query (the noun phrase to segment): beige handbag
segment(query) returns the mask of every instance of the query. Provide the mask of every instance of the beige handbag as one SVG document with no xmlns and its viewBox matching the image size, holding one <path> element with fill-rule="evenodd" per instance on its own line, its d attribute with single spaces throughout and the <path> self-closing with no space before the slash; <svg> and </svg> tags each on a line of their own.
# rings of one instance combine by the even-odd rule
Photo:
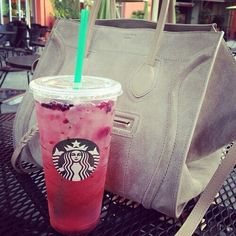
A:
<svg viewBox="0 0 236 236">
<path fill-rule="evenodd" d="M 163 1 L 160 17 L 157 23 L 139 20 L 106 20 L 98 21 L 94 24 L 100 0 L 98 0 L 90 17 L 90 23 L 87 47 L 88 51 L 84 67 L 84 74 L 111 78 L 120 82 L 123 88 L 123 94 L 118 101 L 112 139 L 106 186 L 108 190 L 140 203 L 145 207 L 154 209 L 170 216 L 179 217 L 188 201 L 197 196 L 209 185 L 203 194 L 199 204 L 196 209 L 197 214 L 193 213 L 189 220 L 193 224 L 183 228 L 179 235 L 190 235 L 194 230 L 214 196 L 235 162 L 235 157 L 232 152 L 220 166 L 219 175 L 210 180 L 221 162 L 222 154 L 222 148 L 236 139 L 236 92 L 236 68 L 235 63 L 224 41 L 222 32 L 215 32 L 213 27 L 208 25 L 189 25 L 165 24 L 170 0 Z M 77 38 L 78 22 L 67 20 L 58 20 L 53 29 L 50 38 L 40 59 L 34 75 L 34 79 L 41 76 L 74 73 L 74 69 Z M 35 116 L 32 95 L 28 92 L 23 99 L 16 116 L 13 135 L 16 149 L 12 162 L 15 167 L 19 160 L 18 156 L 25 147 L 21 155 L 21 160 L 41 165 L 38 137 L 35 133 Z"/>
</svg>

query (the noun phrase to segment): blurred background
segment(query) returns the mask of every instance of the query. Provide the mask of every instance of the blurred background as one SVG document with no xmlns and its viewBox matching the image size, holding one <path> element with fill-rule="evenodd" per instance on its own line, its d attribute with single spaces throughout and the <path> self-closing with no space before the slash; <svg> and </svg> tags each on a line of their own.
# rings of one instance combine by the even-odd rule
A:
<svg viewBox="0 0 236 236">
<path fill-rule="evenodd" d="M 9 112 L 9 109 L 15 111 L 28 87 L 29 82 L 32 77 L 34 70 L 47 42 L 47 40 L 56 19 L 61 18 L 79 19 L 80 15 L 81 9 L 92 5 L 94 0 L 0 0 L 0 112 Z M 225 32 L 224 37 L 230 50 L 236 60 L 236 0 L 176 0 L 175 4 L 176 22 L 182 24 L 208 24 L 217 23 L 217 29 Z M 97 18 L 102 19 L 110 19 L 111 15 L 117 18 L 122 18 L 146 20 L 157 21 L 160 10 L 161 3 L 166 0 L 117 0 L 115 5 L 115 9 L 111 13 L 111 1 L 115 0 L 103 0 L 101 5 Z"/>
<path fill-rule="evenodd" d="M 79 18 L 80 9 L 87 5 L 92 4 L 92 0 L 14 0 L 0 0 L 0 23 L 4 25 L 11 21 L 25 19 L 28 25 L 35 23 L 47 26 L 51 28 L 54 22 L 57 17 L 74 18 Z M 236 0 L 176 0 L 176 17 L 177 23 L 189 24 L 201 23 L 199 24 L 217 23 L 219 30 L 223 30 L 225 33 L 225 38 L 233 40 L 236 39 Z M 136 18 L 156 21 L 159 10 L 159 5 L 163 0 L 116 0 L 116 9 L 117 17 L 124 18 Z M 103 3 L 98 18 L 110 18 L 108 8 L 111 0 L 103 0 Z"/>
</svg>

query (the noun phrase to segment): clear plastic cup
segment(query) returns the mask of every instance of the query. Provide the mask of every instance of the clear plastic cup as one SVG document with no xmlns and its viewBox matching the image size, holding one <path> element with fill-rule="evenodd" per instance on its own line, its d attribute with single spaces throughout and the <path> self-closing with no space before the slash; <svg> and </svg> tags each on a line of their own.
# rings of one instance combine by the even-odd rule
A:
<svg viewBox="0 0 236 236">
<path fill-rule="evenodd" d="M 87 76 L 83 77 L 79 89 L 73 89 L 73 76 L 53 76 L 49 77 L 38 78 L 30 83 L 30 87 L 33 93 L 36 109 L 36 114 L 39 128 L 41 149 L 45 176 L 50 222 L 53 228 L 62 233 L 67 234 L 79 234 L 91 231 L 98 224 L 101 209 L 108 159 L 116 98 L 122 93 L 121 86 L 118 82 L 109 79 Z"/>
</svg>

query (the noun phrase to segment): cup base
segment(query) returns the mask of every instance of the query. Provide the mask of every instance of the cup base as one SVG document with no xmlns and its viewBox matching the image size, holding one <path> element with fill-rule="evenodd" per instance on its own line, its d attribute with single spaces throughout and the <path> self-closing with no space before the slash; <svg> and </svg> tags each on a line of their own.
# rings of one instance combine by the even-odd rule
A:
<svg viewBox="0 0 236 236">
<path fill-rule="evenodd" d="M 70 236 L 79 236 L 90 232 L 94 229 L 95 229 L 99 221 L 99 217 L 97 220 L 90 224 L 83 227 L 81 227 L 81 229 L 77 231 L 70 231 L 63 229 L 63 227 L 61 225 L 59 226 L 52 222 L 50 222 L 51 226 L 58 232 L 65 235 Z"/>
</svg>

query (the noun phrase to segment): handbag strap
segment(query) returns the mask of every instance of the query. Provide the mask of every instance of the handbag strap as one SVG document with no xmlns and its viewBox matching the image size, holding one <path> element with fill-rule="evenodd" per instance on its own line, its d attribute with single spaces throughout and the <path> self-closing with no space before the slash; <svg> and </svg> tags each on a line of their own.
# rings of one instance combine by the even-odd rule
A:
<svg viewBox="0 0 236 236">
<path fill-rule="evenodd" d="M 31 173 L 40 169 L 40 167 L 36 167 L 28 168 L 27 169 L 22 166 L 21 158 L 21 154 L 24 149 L 30 141 L 38 132 L 38 127 L 34 126 L 22 137 L 20 141 L 15 148 L 11 158 L 11 163 L 13 167 L 18 173 L 23 174 L 27 174 Z M 36 163 L 34 162 L 36 161 L 32 160 L 33 163 Z"/>
<path fill-rule="evenodd" d="M 111 4 L 110 5 L 111 9 L 110 10 L 111 14 L 111 18 L 114 19 L 116 18 L 116 0 L 111 0 Z"/>
<path fill-rule="evenodd" d="M 154 66 L 155 62 L 155 58 L 159 49 L 160 45 L 160 40 L 163 30 L 164 32 L 164 27 L 167 20 L 167 19 L 168 12 L 173 12 L 171 13 L 169 18 L 174 17 L 174 13 L 173 15 L 175 4 L 175 0 L 166 0 L 162 2 L 160 13 L 160 15 L 157 24 L 155 34 L 153 41 L 153 43 L 150 47 L 150 50 L 147 59 L 146 64 L 150 66 Z M 86 56 L 87 58 L 88 54 L 88 50 L 89 50 L 92 39 L 92 33 L 94 24 L 95 26 L 96 17 L 100 7 L 102 0 L 96 0 L 92 8 L 89 19 L 89 27 L 87 35 Z M 171 11 L 169 11 L 169 7 L 173 8 Z"/>
<path fill-rule="evenodd" d="M 176 24 L 176 10 L 175 8 L 176 4 L 176 0 L 172 0 L 170 3 L 170 5 L 168 11 L 168 17 L 167 22 L 169 23 Z"/>
<path fill-rule="evenodd" d="M 163 35 L 164 28 L 167 18 L 168 10 L 170 6 L 170 2 L 175 0 L 166 0 L 162 2 L 160 13 L 152 43 L 151 43 L 149 52 L 146 59 L 140 67 L 133 71 L 130 75 L 130 91 L 134 97 L 139 98 L 143 97 L 152 91 L 154 85 L 156 80 L 155 73 L 155 65 L 156 61 L 155 59 L 158 51 L 160 47 L 161 39 Z M 93 35 L 93 31 L 97 14 L 102 0 L 97 0 L 93 6 L 90 14 L 89 21 L 89 26 L 87 35 L 86 54 L 85 62 L 89 55 L 89 50 Z M 143 81 L 144 76 L 146 80 L 144 85 Z M 171 6 L 174 7 L 174 4 Z"/>
<path fill-rule="evenodd" d="M 214 200 L 215 196 L 216 196 L 225 180 L 234 168 L 234 167 L 236 163 L 236 145 L 234 145 L 230 148 L 229 152 L 222 161 L 217 170 L 213 176 L 198 200 L 192 211 L 182 226 L 179 230 L 175 235 L 176 236 L 181 236 L 192 235 L 197 227 L 199 223 L 200 223 L 209 207 Z"/>
<path fill-rule="evenodd" d="M 150 49 L 147 59 L 147 65 L 154 66 L 155 62 L 155 58 L 160 47 L 160 42 L 162 34 L 163 30 L 164 32 L 164 27 L 167 20 L 168 11 L 170 4 L 170 0 L 166 0 L 162 2 L 160 13 L 156 28 L 155 35 L 153 40 L 153 44 Z"/>
</svg>

